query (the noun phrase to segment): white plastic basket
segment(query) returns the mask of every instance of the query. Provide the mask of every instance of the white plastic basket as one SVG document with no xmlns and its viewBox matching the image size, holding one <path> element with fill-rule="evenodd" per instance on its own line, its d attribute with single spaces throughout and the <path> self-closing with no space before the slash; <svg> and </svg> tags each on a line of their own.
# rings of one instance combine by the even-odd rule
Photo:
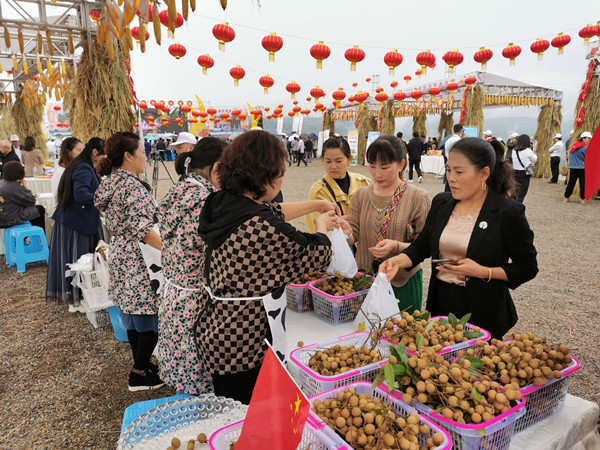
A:
<svg viewBox="0 0 600 450">
<path fill-rule="evenodd" d="M 311 356 L 319 349 L 330 348 L 336 345 L 345 346 L 354 346 L 359 347 L 367 343 L 370 338 L 370 334 L 365 331 L 336 338 L 323 342 L 310 345 L 293 350 L 290 354 L 290 362 L 296 363 L 300 387 L 307 396 L 315 395 L 322 392 L 357 381 L 373 381 L 381 368 L 387 361 L 387 359 L 390 355 L 389 346 L 386 342 L 380 342 L 375 348 L 383 358 L 382 361 L 369 364 L 337 375 L 329 376 L 322 375 L 314 371 L 308 366 Z"/>
<path fill-rule="evenodd" d="M 390 404 L 393 412 L 405 418 L 412 413 L 419 413 L 414 408 L 397 398 L 381 387 L 377 387 L 373 390 L 371 383 L 365 382 L 356 382 L 346 386 L 342 386 L 332 390 L 310 397 L 311 407 L 314 400 L 317 399 L 323 400 L 336 397 L 337 393 L 349 388 L 354 388 L 358 394 L 367 393 L 373 397 L 377 397 Z M 419 434 L 419 443 L 420 447 L 424 447 L 427 439 L 431 438 L 434 433 L 439 433 L 444 436 L 444 441 L 437 447 L 433 450 L 448 450 L 452 448 L 453 441 L 449 433 L 441 427 L 422 414 L 419 414 L 421 424 L 429 425 L 430 431 L 428 435 Z M 347 446 L 346 448 L 350 448 L 347 442 L 343 439 L 331 428 L 311 409 L 310 414 L 319 428 L 333 441 L 340 447 Z"/>
<path fill-rule="evenodd" d="M 308 283 L 308 288 L 312 293 L 312 299 L 315 316 L 330 324 L 337 325 L 354 321 L 369 291 L 369 288 L 356 292 L 342 296 L 334 296 L 323 291 L 316 287 L 316 284 L 323 280 L 315 280 Z"/>
<path fill-rule="evenodd" d="M 89 306 L 85 299 L 81 301 L 81 304 L 84 308 L 86 312 L 86 316 L 94 328 L 98 328 L 105 327 L 111 324 L 110 316 L 106 305 L 102 308 L 94 309 Z M 108 306 L 114 306 L 111 301 Z"/>
</svg>

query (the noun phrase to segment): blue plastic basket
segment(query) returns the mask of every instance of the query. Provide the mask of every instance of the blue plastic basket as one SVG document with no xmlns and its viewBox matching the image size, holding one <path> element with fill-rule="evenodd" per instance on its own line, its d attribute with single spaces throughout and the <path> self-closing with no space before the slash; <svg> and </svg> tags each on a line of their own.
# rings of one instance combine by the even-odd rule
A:
<svg viewBox="0 0 600 450">
<path fill-rule="evenodd" d="M 116 339 L 122 342 L 128 342 L 128 338 L 127 331 L 124 327 L 120 316 L 121 312 L 117 306 L 113 306 L 108 308 L 108 310 L 113 329 L 114 334 Z"/>
</svg>

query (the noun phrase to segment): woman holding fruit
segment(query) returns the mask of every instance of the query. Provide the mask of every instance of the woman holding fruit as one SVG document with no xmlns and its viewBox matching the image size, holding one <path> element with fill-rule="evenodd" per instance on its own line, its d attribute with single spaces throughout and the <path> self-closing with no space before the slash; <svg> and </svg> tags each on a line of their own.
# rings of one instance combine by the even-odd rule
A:
<svg viewBox="0 0 600 450">
<path fill-rule="evenodd" d="M 432 257 L 432 270 L 426 308 L 434 315 L 447 315 L 451 312 L 460 317 L 471 312 L 470 322 L 488 330 L 494 338 L 500 338 L 518 321 L 517 313 L 509 291 L 534 278 L 538 271 L 532 232 L 525 216 L 525 208 L 520 204 L 508 198 L 510 186 L 514 185 L 512 171 L 508 163 L 498 156 L 490 143 L 478 138 L 468 138 L 458 141 L 450 153 L 446 167 L 447 179 L 452 193 L 440 193 L 434 198 L 422 232 L 413 243 L 397 255 L 384 262 L 379 269 L 390 279 L 422 262 L 425 258 Z"/>
<path fill-rule="evenodd" d="M 419 234 L 424 225 L 431 201 L 426 191 L 406 182 L 402 175 L 406 165 L 405 151 L 402 142 L 395 136 L 381 136 L 369 146 L 366 157 L 369 164 L 369 170 L 375 183 L 370 186 L 359 189 L 354 193 L 347 216 L 347 222 L 342 225 L 346 234 L 350 236 L 347 242 L 351 245 L 357 243 L 356 261 L 359 268 L 364 270 L 370 267 L 376 270 L 381 261 L 398 254 Z M 411 313 L 416 309 L 421 309 L 423 294 L 423 272 L 418 264 L 409 271 L 397 273 L 390 279 L 395 296 L 399 301 L 399 309 Z"/>
</svg>

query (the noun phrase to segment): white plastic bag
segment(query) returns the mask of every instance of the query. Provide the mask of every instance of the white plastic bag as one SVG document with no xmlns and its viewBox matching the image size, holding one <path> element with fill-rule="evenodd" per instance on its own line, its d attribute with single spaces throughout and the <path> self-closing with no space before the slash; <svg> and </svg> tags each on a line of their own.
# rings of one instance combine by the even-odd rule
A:
<svg viewBox="0 0 600 450">
<path fill-rule="evenodd" d="M 332 244 L 332 257 L 331 262 L 327 270 L 328 274 L 341 276 L 351 278 L 357 273 L 358 267 L 351 249 L 341 228 L 337 228 L 327 234 Z"/>
<path fill-rule="evenodd" d="M 400 312 L 397 300 L 393 292 L 391 284 L 384 273 L 379 272 L 374 281 L 355 319 L 354 324 L 359 330 L 366 331 L 365 327 L 367 326 L 368 322 L 367 318 L 372 321 L 379 321 L 396 314 Z"/>
</svg>

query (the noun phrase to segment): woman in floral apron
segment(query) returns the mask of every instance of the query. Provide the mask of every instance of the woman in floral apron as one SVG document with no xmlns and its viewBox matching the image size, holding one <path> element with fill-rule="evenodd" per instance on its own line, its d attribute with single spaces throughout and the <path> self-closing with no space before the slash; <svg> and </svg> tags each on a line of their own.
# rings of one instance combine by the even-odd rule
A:
<svg viewBox="0 0 600 450">
<path fill-rule="evenodd" d="M 214 192 L 219 183 L 215 173 L 215 164 L 221 156 L 226 142 L 210 136 L 199 141 L 191 151 L 178 155 L 175 166 L 181 166 L 182 180 L 173 186 L 159 204 L 159 223 L 162 241 L 162 263 L 165 285 L 158 311 L 159 323 L 159 338 L 158 347 L 160 378 L 177 391 L 195 395 L 213 390 L 209 374 L 203 369 L 196 351 L 193 329 L 194 319 L 202 291 L 203 277 L 201 270 L 204 254 L 204 244 L 198 234 L 200 212 L 208 195 Z"/>
<path fill-rule="evenodd" d="M 109 175 L 101 183 L 95 194 L 95 206 L 105 215 L 106 225 L 112 236 L 108 263 L 110 279 L 108 288 L 110 300 L 121 310 L 121 318 L 126 329 L 133 355 L 134 363 L 129 376 L 129 391 L 135 391 L 158 388 L 164 384 L 158 376 L 156 366 L 150 363 L 150 358 L 158 340 L 158 324 L 157 315 L 158 303 L 157 286 L 151 283 L 148 266 L 143 256 L 140 245 L 147 245 L 161 251 L 161 237 L 153 230 L 157 208 L 151 193 L 151 187 L 138 178 L 139 174 L 144 173 L 146 160 L 143 143 L 136 134 L 128 132 L 114 134 L 106 141 L 105 148 L 106 158 L 102 161 L 99 171 L 100 175 Z M 152 266 L 152 271 L 161 269 Z"/>
<path fill-rule="evenodd" d="M 283 360 L 286 356 L 284 331 L 286 301 L 284 293 L 285 286 L 299 276 L 316 271 L 326 270 L 331 260 L 331 245 L 326 233 L 338 225 L 337 207 L 330 202 L 316 200 L 297 203 L 277 204 L 271 202 L 280 190 L 286 165 L 286 153 L 278 139 L 265 131 L 254 130 L 239 136 L 224 151 L 217 169 L 221 190 L 209 195 L 201 212 L 199 232 L 206 246 L 204 265 L 205 292 L 201 294 L 196 326 L 196 339 L 200 360 L 212 376 L 215 393 L 249 403 L 257 376 L 267 349 L 266 339 L 270 341 L 279 357 Z M 316 211 L 323 213 L 315 220 L 316 234 L 301 233 L 286 221 Z"/>
</svg>

